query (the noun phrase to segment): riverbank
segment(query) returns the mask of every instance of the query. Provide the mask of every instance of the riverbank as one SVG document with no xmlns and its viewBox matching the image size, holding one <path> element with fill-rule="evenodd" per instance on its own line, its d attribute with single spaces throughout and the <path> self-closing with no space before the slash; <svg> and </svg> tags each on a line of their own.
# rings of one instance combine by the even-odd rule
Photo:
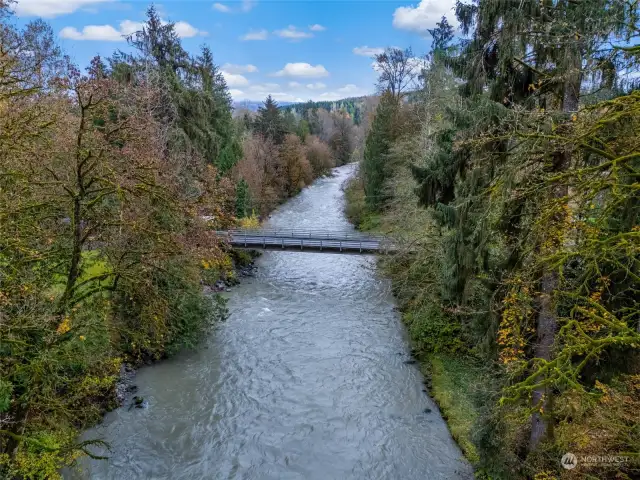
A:
<svg viewBox="0 0 640 480">
<path fill-rule="evenodd" d="M 228 314 L 225 300 L 219 294 L 224 292 L 228 293 L 245 278 L 255 275 L 256 270 L 255 259 L 260 256 L 258 252 L 238 250 L 230 250 L 228 254 L 232 267 L 222 274 L 214 275 L 203 275 L 202 286 L 204 294 L 213 298 L 214 305 L 218 306 L 215 311 L 215 318 L 211 320 L 213 324 L 224 320 Z M 139 368 L 151 365 L 156 361 L 162 361 L 168 357 L 164 357 L 159 359 L 125 363 L 120 366 L 119 374 L 116 380 L 114 390 L 115 402 L 112 400 L 107 403 L 112 408 L 105 408 L 103 414 L 115 408 L 130 408 L 134 406 L 140 408 L 145 408 L 147 404 L 143 397 L 137 395 L 138 387 L 135 383 L 136 374 Z"/>
<path fill-rule="evenodd" d="M 411 360 L 405 333 L 396 314 L 388 283 L 373 272 L 374 260 L 371 256 L 269 251 L 256 260 L 257 271 L 226 294 L 229 315 L 199 347 L 140 370 L 136 376 L 137 394 L 148 401 L 149 409 L 121 408 L 109 413 L 100 425 L 84 433 L 83 440 L 101 438 L 113 445 L 110 453 L 97 448 L 96 453 L 109 455 L 109 461 L 83 461 L 84 472 L 74 472 L 69 478 L 112 480 L 124 478 L 169 478 L 180 479 L 221 477 L 264 478 L 351 478 L 469 480 L 470 471 L 433 402 L 424 392 L 423 377 Z M 275 211 L 266 225 L 273 228 L 352 230 L 342 213 L 344 200 L 340 187 L 354 167 L 348 166 L 335 169 L 335 176 L 322 178 Z"/>
<path fill-rule="evenodd" d="M 117 363 L 112 371 L 104 390 L 94 401 L 95 412 L 91 420 L 81 425 L 81 430 L 91 428 L 100 423 L 106 414 L 118 408 L 146 408 L 149 404 L 145 397 L 140 395 L 136 379 L 139 369 L 157 364 L 183 351 L 200 347 L 203 337 L 182 348 L 164 351 L 155 354 L 139 349 L 136 355 L 123 353 L 117 357 Z M 257 268 L 254 261 L 261 256 L 261 252 L 225 248 L 220 258 L 214 262 L 203 261 L 199 267 L 199 274 L 202 293 L 211 304 L 211 308 L 201 312 L 201 315 L 208 315 L 207 325 L 212 326 L 224 321 L 228 315 L 225 298 L 219 294 L 229 293 L 245 278 L 254 276 Z M 259 228 L 261 222 L 254 216 L 238 220 L 239 227 Z M 300 194 L 305 188 L 301 188 L 293 197 L 282 199 L 275 209 Z M 332 176 L 331 171 L 322 175 L 322 178 Z M 270 217 L 271 211 L 265 215 Z"/>
<path fill-rule="evenodd" d="M 413 260 L 410 254 L 401 251 L 392 257 L 379 259 L 378 265 L 384 276 L 390 279 L 402 320 L 406 327 L 410 338 L 412 351 L 420 366 L 428 392 L 439 408 L 452 436 L 460 447 L 467 459 L 474 465 L 479 459 L 477 450 L 472 440 L 472 428 L 479 413 L 475 405 L 474 396 L 481 372 L 477 359 L 465 352 L 464 344 L 457 343 L 455 331 L 447 324 L 434 300 L 424 296 L 426 287 L 422 285 L 419 272 L 408 272 L 409 266 Z M 358 230 L 384 234 L 397 230 L 383 214 L 370 212 L 366 207 L 364 189 L 360 178 L 356 174 L 345 187 L 345 215 Z M 418 236 L 417 228 L 413 222 L 401 222 L 405 227 L 403 234 L 405 239 Z M 407 215 L 415 218 L 420 213 L 415 211 Z"/>
</svg>

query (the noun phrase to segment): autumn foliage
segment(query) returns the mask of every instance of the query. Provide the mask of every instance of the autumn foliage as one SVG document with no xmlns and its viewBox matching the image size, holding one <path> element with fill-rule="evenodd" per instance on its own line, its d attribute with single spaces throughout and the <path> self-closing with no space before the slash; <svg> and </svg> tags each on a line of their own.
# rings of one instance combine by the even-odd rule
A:
<svg viewBox="0 0 640 480">
<path fill-rule="evenodd" d="M 254 213 L 265 215 L 283 201 L 297 193 L 319 176 L 330 174 L 332 168 L 350 161 L 356 144 L 355 128 L 352 120 L 346 112 L 339 111 L 330 113 L 325 110 L 310 107 L 300 115 L 291 110 L 283 112 L 272 98 L 268 96 L 263 105 L 253 117 L 247 112 L 235 119 L 243 133 L 243 155 L 233 169 L 232 176 L 235 180 L 238 196 L 238 210 L 242 216 Z"/>
<path fill-rule="evenodd" d="M 11 26 L 3 8 L 0 40 L 0 281 L 0 476 L 12 478 L 57 478 L 59 469 L 90 452 L 91 442 L 77 442 L 78 430 L 99 420 L 105 408 L 114 407 L 114 389 L 122 361 L 156 360 L 182 347 L 195 345 L 217 315 L 218 303 L 203 295 L 201 284 L 202 262 L 224 266 L 229 257 L 210 231 L 212 227 L 225 228 L 232 224 L 233 184 L 191 146 L 172 148 L 168 142 L 176 130 L 176 120 L 165 117 L 166 99 L 160 76 L 149 74 L 123 80 L 99 58 L 94 59 L 84 75 L 61 54 L 47 25 L 38 21 L 20 31 Z"/>
</svg>

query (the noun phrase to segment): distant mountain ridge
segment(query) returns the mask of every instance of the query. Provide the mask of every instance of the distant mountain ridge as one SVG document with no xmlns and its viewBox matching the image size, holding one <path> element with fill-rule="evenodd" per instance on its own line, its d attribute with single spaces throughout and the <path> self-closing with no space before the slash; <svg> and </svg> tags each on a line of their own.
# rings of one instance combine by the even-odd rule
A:
<svg viewBox="0 0 640 480">
<path fill-rule="evenodd" d="M 234 110 L 246 109 L 253 112 L 257 111 L 259 107 L 263 106 L 265 100 L 244 100 L 240 101 L 235 101 L 231 104 Z M 295 104 L 292 102 L 278 102 L 279 107 L 286 107 Z"/>
<path fill-rule="evenodd" d="M 342 99 L 327 101 L 319 101 L 293 102 L 277 101 L 279 107 L 283 109 L 291 109 L 300 113 L 309 108 L 320 108 L 329 111 L 341 110 L 342 109 L 351 112 L 353 106 L 362 104 L 368 96 L 362 96 L 358 97 L 346 97 Z M 260 101 L 256 100 L 233 101 L 233 107 L 235 110 L 244 109 L 254 112 L 264 104 L 264 100 Z"/>
<path fill-rule="evenodd" d="M 308 109 L 322 109 L 329 112 L 340 111 L 346 112 L 353 120 L 355 125 L 359 125 L 363 118 L 364 113 L 367 109 L 367 102 L 374 98 L 374 96 L 361 96 L 359 97 L 349 97 L 342 99 L 330 101 L 310 101 L 302 103 L 297 103 L 286 106 L 280 106 L 286 110 L 291 110 L 299 115 L 303 115 Z"/>
</svg>

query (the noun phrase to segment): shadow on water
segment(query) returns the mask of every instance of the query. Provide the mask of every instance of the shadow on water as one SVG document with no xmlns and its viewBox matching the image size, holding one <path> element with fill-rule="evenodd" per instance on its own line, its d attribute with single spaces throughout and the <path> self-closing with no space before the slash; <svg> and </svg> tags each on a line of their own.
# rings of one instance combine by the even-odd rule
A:
<svg viewBox="0 0 640 480">
<path fill-rule="evenodd" d="M 388 282 L 375 276 L 374 257 L 269 251 L 258 260 L 258 273 L 228 294 L 231 317 L 214 331 L 203 348 L 140 370 L 136 378 L 139 394 L 149 401 L 148 409 L 122 408 L 108 414 L 103 424 L 85 433 L 85 438 L 102 437 L 113 445 L 109 461 L 86 461 L 83 472 L 67 473 L 67 478 L 115 479 L 349 479 L 439 479 L 472 478 L 471 471 L 432 401 L 422 391 L 422 379 L 415 365 L 405 363 L 409 358 L 406 334 L 394 309 Z M 342 183 L 353 173 L 353 165 L 334 169 L 334 176 L 321 179 L 276 211 L 269 221 L 271 227 L 342 230 L 352 229 L 343 215 Z"/>
</svg>

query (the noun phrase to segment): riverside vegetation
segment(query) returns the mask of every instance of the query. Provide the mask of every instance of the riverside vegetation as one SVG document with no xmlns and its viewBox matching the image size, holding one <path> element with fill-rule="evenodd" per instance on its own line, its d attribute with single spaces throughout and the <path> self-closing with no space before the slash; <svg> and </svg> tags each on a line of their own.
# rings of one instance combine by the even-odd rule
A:
<svg viewBox="0 0 640 480">
<path fill-rule="evenodd" d="M 502 2 L 480 0 L 455 6 L 463 38 L 456 42 L 453 29 L 444 18 L 431 33 L 433 43 L 428 68 L 412 73 L 410 53 L 391 48 L 377 58 L 382 96 L 372 119 L 358 176 L 347 186 L 347 216 L 362 229 L 383 231 L 412 247 L 380 263 L 391 278 L 414 348 L 431 380 L 431 390 L 462 449 L 475 466 L 477 478 L 505 479 L 528 478 L 636 478 L 640 471 L 640 308 L 640 93 L 629 74 L 638 71 L 640 48 L 632 42 L 638 35 L 638 3 L 609 0 Z M 578 467 L 572 470 L 561 467 L 560 458 L 569 451 L 578 457 Z M 618 457 L 581 465 L 581 457 L 609 455 Z"/>
<path fill-rule="evenodd" d="M 222 300 L 204 295 L 202 285 L 234 277 L 233 262 L 243 259 L 209 234 L 210 230 L 257 223 L 257 214 L 264 214 L 351 154 L 356 127 L 347 113 L 310 110 L 307 115 L 324 115 L 332 121 L 324 127 L 284 111 L 269 97 L 256 116 L 233 118 L 228 88 L 207 46 L 194 58 L 183 49 L 172 23 L 163 23 L 153 7 L 142 30 L 127 38 L 132 53 L 116 52 L 108 59 L 95 58 L 83 74 L 56 45 L 51 27 L 40 19 L 20 29 L 14 25 L 10 2 L 0 1 L 0 477 L 26 479 L 59 478 L 59 470 L 91 452 L 92 441 L 78 442 L 79 431 L 100 420 L 105 410 L 116 406 L 115 387 L 122 365 L 156 360 L 196 344 L 225 310 Z"/>
</svg>

